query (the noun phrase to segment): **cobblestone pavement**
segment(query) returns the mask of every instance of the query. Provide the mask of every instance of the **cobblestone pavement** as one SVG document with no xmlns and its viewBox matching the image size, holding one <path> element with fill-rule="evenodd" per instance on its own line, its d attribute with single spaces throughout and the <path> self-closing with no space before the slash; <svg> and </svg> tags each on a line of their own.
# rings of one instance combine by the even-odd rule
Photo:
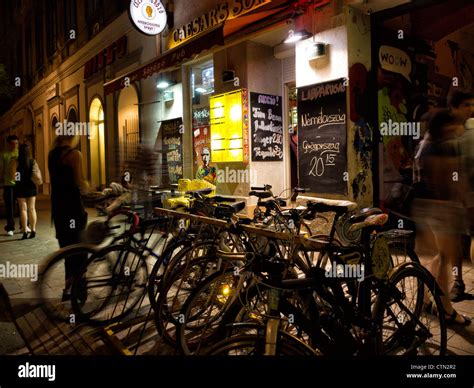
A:
<svg viewBox="0 0 474 388">
<path fill-rule="evenodd" d="M 18 264 L 40 264 L 52 253 L 59 248 L 54 235 L 54 229 L 51 224 L 48 197 L 38 198 L 38 222 L 36 239 L 21 240 L 21 233 L 17 230 L 13 237 L 7 236 L 3 229 L 4 220 L 0 220 L 0 263 L 8 262 Z M 10 279 L 6 278 L 0 280 L 4 285 L 14 306 L 34 303 L 37 298 L 35 289 L 36 283 L 26 279 Z M 466 355 L 474 355 L 474 323 L 469 326 L 453 329 L 449 327 L 448 338 L 448 346 L 449 354 Z M 24 345 L 11 322 L 7 322 L 2 311 L 0 311 L 0 355 L 13 352 Z M 474 293 L 474 266 L 466 261 L 463 269 L 467 292 Z M 474 315 L 474 300 L 459 302 L 454 305 L 457 311 L 471 317 Z M 90 221 L 97 218 L 94 209 L 88 209 Z M 424 256 L 421 261 L 428 261 L 428 257 Z"/>
</svg>

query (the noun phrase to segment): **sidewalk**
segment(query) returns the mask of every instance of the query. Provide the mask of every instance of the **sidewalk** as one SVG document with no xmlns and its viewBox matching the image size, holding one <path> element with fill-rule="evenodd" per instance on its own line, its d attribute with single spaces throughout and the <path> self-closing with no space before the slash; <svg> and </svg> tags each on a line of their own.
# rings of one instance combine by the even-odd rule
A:
<svg viewBox="0 0 474 388">
<path fill-rule="evenodd" d="M 4 219 L 0 220 L 0 263 L 25 264 L 41 264 L 52 253 L 59 249 L 54 233 L 54 228 L 51 224 L 50 205 L 48 197 L 40 197 L 37 202 L 38 222 L 36 239 L 21 240 L 21 232 L 17 229 L 13 237 L 7 236 L 3 229 Z M 29 279 L 19 278 L 14 279 L 2 278 L 0 282 L 4 284 L 14 306 L 30 305 L 37 301 L 36 284 Z M 474 323 L 467 327 L 448 328 L 448 355 L 474 355 Z M 7 321 L 0 310 L 0 355 L 9 353 L 23 346 L 23 342 L 15 331 L 13 323 Z M 474 267 L 471 263 L 464 261 L 463 272 L 467 293 L 474 293 Z M 453 304 L 456 310 L 470 317 L 474 316 L 474 299 Z M 98 218 L 94 209 L 88 208 L 89 222 Z M 431 258 L 431 254 L 425 253 L 421 258 L 422 262 L 427 263 Z"/>
</svg>

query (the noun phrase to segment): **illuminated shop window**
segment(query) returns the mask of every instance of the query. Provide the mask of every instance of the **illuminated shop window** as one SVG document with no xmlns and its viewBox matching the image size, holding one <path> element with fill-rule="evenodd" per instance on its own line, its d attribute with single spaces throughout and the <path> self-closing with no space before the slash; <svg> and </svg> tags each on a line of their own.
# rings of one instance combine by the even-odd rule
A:
<svg viewBox="0 0 474 388">
<path fill-rule="evenodd" d="M 248 162 L 248 99 L 246 89 L 241 89 L 233 92 L 212 96 L 210 100 L 211 147 L 212 157 L 213 162 Z"/>
</svg>

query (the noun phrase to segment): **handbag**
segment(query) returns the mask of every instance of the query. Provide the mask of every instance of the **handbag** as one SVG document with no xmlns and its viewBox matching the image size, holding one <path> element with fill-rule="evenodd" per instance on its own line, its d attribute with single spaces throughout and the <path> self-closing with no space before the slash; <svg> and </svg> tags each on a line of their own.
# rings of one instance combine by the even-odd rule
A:
<svg viewBox="0 0 474 388">
<path fill-rule="evenodd" d="M 31 180 L 32 180 L 34 184 L 38 186 L 43 184 L 42 175 L 38 165 L 36 161 L 34 160 L 33 159 L 32 171 Z"/>
</svg>

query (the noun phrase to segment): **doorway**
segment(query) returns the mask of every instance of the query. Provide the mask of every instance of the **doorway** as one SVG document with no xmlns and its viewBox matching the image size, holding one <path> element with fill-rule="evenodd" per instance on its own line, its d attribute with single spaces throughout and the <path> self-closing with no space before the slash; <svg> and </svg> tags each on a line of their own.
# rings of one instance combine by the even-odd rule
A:
<svg viewBox="0 0 474 388">
<path fill-rule="evenodd" d="M 105 186 L 106 182 L 105 146 L 105 142 L 104 133 L 105 129 L 104 122 L 104 112 L 102 103 L 99 98 L 94 98 L 91 103 L 89 111 L 90 132 L 89 147 L 90 152 L 89 157 L 90 174 L 91 186 L 99 190 Z"/>
</svg>

